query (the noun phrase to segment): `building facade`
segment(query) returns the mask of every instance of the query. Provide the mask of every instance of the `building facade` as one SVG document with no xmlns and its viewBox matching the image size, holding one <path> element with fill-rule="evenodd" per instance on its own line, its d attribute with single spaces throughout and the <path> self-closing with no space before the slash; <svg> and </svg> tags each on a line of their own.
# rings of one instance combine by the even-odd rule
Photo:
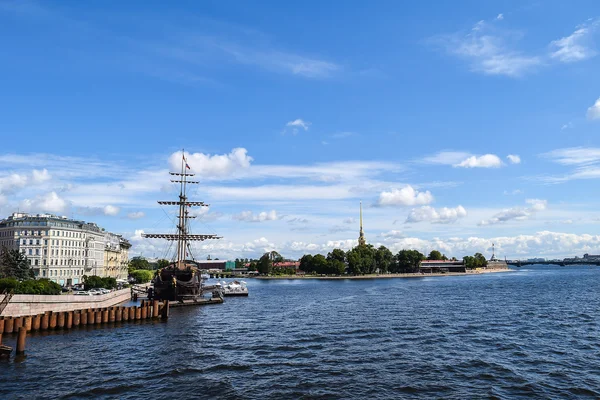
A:
<svg viewBox="0 0 600 400">
<path fill-rule="evenodd" d="M 107 232 L 93 223 L 75 220 L 48 214 L 40 214 L 32 215 L 24 213 L 14 213 L 7 218 L 0 221 L 0 246 L 18 250 L 27 256 L 30 261 L 36 277 L 49 279 L 62 285 L 71 285 L 81 283 L 84 275 L 110 276 L 123 279 L 127 278 L 127 269 L 128 251 L 131 246 L 125 239 L 118 235 Z"/>
</svg>

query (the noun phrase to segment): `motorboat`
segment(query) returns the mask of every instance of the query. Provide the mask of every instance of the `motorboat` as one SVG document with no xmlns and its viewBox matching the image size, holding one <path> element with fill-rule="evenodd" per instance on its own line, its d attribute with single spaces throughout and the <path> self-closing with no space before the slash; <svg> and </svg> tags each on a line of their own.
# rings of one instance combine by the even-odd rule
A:
<svg viewBox="0 0 600 400">
<path fill-rule="evenodd" d="M 223 281 L 218 285 L 220 285 L 224 296 L 248 296 L 248 289 L 245 281 L 240 281 L 234 280 L 236 281 L 228 282 Z"/>
</svg>

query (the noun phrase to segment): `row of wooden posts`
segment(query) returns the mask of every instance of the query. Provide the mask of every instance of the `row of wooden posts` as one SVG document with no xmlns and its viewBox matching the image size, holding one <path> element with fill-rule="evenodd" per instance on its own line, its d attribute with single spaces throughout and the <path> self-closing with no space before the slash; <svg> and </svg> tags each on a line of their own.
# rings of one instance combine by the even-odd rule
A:
<svg viewBox="0 0 600 400">
<path fill-rule="evenodd" d="M 48 311 L 44 313 L 31 316 L 0 317 L 0 345 L 2 345 L 2 334 L 9 334 L 18 333 L 17 344 L 17 354 L 24 354 L 26 333 L 33 331 L 43 331 L 61 329 L 71 329 L 82 326 L 102 325 L 108 323 L 162 318 L 167 319 L 169 315 L 169 304 L 168 300 L 161 303 L 155 299 L 154 301 L 142 301 L 140 306 L 133 306 L 127 307 L 117 306 L 95 309 L 87 309 L 71 311 L 57 312 Z"/>
</svg>

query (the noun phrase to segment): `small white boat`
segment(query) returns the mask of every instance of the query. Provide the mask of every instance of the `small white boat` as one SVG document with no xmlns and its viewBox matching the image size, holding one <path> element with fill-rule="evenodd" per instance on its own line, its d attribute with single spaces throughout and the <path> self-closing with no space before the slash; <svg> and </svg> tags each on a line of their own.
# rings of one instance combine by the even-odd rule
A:
<svg viewBox="0 0 600 400">
<path fill-rule="evenodd" d="M 236 281 L 238 280 L 228 283 L 224 281 L 221 284 L 222 290 L 224 296 L 248 296 L 248 289 L 245 281 Z"/>
</svg>

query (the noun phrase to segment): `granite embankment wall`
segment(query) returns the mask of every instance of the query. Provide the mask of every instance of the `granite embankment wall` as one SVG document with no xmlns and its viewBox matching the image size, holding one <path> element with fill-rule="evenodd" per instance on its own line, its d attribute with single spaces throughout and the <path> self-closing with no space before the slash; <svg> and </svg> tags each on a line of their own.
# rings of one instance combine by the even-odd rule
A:
<svg viewBox="0 0 600 400">
<path fill-rule="evenodd" d="M 107 294 L 91 296 L 71 295 L 14 295 L 2 313 L 1 316 L 24 316 L 40 314 L 49 311 L 55 312 L 70 311 L 85 309 L 93 309 L 110 307 L 131 299 L 131 293 L 130 289 L 122 289 Z M 0 294 L 0 303 L 4 296 Z"/>
</svg>

